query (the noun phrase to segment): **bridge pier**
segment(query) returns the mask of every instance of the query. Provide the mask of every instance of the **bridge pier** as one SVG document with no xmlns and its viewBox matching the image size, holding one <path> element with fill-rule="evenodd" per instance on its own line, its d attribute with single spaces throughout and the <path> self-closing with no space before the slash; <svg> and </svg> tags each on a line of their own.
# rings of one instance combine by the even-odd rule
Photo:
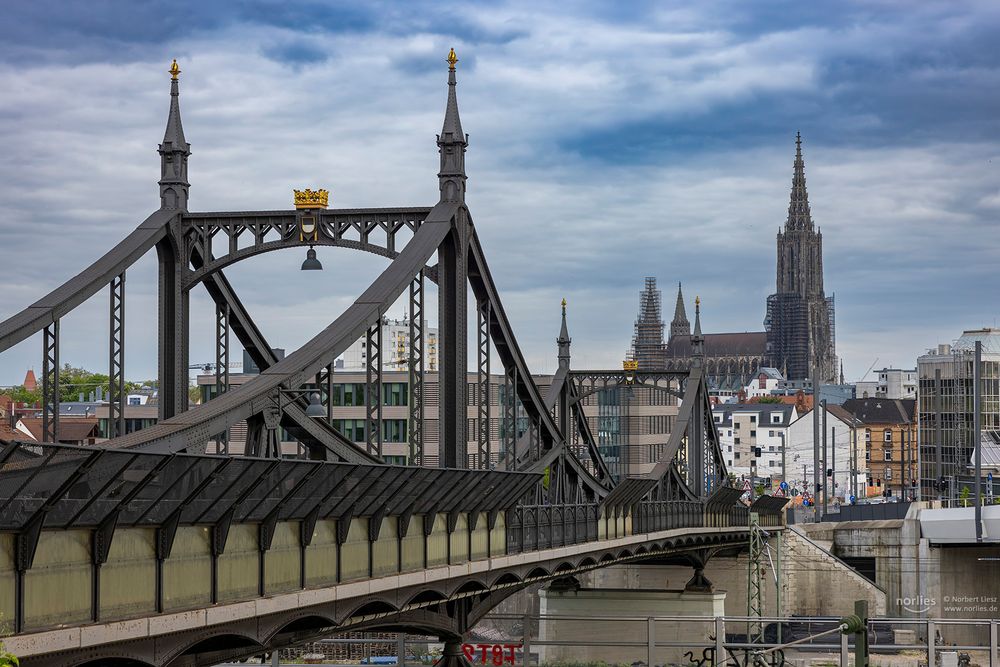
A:
<svg viewBox="0 0 1000 667">
<path fill-rule="evenodd" d="M 444 649 L 441 658 L 435 663 L 435 667 L 471 667 L 471 663 L 463 653 L 461 640 L 452 638 L 444 640 Z"/>
</svg>

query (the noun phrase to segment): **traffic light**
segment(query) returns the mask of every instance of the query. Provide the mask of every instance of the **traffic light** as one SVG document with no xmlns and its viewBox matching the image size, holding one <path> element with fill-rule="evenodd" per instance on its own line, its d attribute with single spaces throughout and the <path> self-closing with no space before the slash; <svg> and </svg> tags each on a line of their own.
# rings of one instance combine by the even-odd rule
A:
<svg viewBox="0 0 1000 667">
<path fill-rule="evenodd" d="M 831 468 L 827 468 L 826 471 L 826 476 L 828 477 L 832 477 L 833 475 L 833 469 Z"/>
<path fill-rule="evenodd" d="M 753 451 L 755 457 L 760 457 L 762 454 L 762 449 L 759 447 L 755 447 L 754 446 Z"/>
</svg>

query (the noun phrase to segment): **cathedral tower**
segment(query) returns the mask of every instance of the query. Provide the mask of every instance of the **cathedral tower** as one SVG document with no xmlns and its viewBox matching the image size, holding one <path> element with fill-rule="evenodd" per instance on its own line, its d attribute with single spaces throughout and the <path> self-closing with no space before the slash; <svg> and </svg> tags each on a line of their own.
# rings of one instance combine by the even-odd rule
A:
<svg viewBox="0 0 1000 667">
<path fill-rule="evenodd" d="M 767 350 L 771 367 L 787 369 L 787 379 L 812 378 L 814 363 L 818 368 L 820 382 L 831 383 L 836 382 L 836 361 L 834 327 L 834 302 L 832 297 L 825 297 L 823 282 L 822 233 L 814 227 L 807 193 L 801 145 L 801 136 L 797 134 L 790 203 L 784 229 L 777 234 L 776 293 L 768 297 L 765 324 L 767 331 Z"/>
</svg>

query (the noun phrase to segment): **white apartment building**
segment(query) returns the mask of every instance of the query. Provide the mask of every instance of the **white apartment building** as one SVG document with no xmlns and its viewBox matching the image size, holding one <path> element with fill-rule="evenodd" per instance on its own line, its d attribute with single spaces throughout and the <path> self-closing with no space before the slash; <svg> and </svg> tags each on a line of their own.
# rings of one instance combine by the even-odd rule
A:
<svg viewBox="0 0 1000 667">
<path fill-rule="evenodd" d="M 384 371 L 407 371 L 409 352 L 409 323 L 408 319 L 394 320 L 383 318 L 382 327 L 382 367 Z M 352 372 L 363 371 L 367 368 L 368 351 L 366 338 L 362 337 L 348 348 L 337 362 L 335 366 L 338 371 Z M 438 369 L 438 329 L 425 326 L 424 335 L 424 354 L 425 372 L 436 373 Z"/>
<path fill-rule="evenodd" d="M 779 389 L 779 384 L 785 379 L 778 369 L 767 367 L 762 367 L 758 371 L 755 377 L 748 385 L 743 388 L 747 399 L 762 397 L 771 395 L 773 391 Z"/>
<path fill-rule="evenodd" d="M 739 478 L 769 478 L 781 480 L 782 476 L 782 453 L 789 425 L 796 419 L 795 405 L 768 403 L 736 404 L 730 403 L 713 406 L 713 416 L 728 470 Z"/>
<path fill-rule="evenodd" d="M 917 369 L 905 369 L 885 368 L 876 372 L 878 380 L 856 382 L 856 398 L 915 399 L 917 395 L 918 373 Z"/>
</svg>

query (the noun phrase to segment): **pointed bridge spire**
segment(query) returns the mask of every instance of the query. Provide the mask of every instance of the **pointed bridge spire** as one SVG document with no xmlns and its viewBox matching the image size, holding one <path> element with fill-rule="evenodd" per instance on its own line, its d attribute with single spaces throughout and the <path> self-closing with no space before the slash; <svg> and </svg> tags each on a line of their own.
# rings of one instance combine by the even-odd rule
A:
<svg viewBox="0 0 1000 667">
<path fill-rule="evenodd" d="M 458 58 L 455 51 L 451 49 L 446 60 L 449 64 L 448 95 L 445 116 L 441 133 L 437 139 L 440 155 L 439 186 L 442 201 L 464 201 L 466 187 L 465 152 L 468 145 L 468 138 L 462 129 L 458 106 L 456 88 L 456 65 Z"/>
<path fill-rule="evenodd" d="M 691 337 L 691 347 L 694 358 L 693 365 L 701 365 L 701 360 L 704 356 L 704 337 L 702 333 L 700 318 L 700 297 L 696 296 L 695 303 L 696 308 L 695 313 L 695 323 L 693 333 Z"/>
<path fill-rule="evenodd" d="M 178 77 L 181 71 L 175 59 L 168 71 L 171 76 L 171 99 L 163 141 L 159 146 L 158 151 L 161 156 L 161 178 L 159 182 L 161 203 L 161 208 L 187 210 L 189 185 L 187 177 L 187 164 L 191 146 L 185 141 L 179 105 L 179 84 Z"/>
<path fill-rule="evenodd" d="M 564 297 L 561 302 L 562 308 L 562 318 L 560 334 L 557 339 L 558 349 L 558 358 L 560 369 L 564 366 L 568 369 L 570 361 L 570 349 L 571 339 L 569 335 L 566 316 L 566 310 L 567 302 Z"/>
</svg>

